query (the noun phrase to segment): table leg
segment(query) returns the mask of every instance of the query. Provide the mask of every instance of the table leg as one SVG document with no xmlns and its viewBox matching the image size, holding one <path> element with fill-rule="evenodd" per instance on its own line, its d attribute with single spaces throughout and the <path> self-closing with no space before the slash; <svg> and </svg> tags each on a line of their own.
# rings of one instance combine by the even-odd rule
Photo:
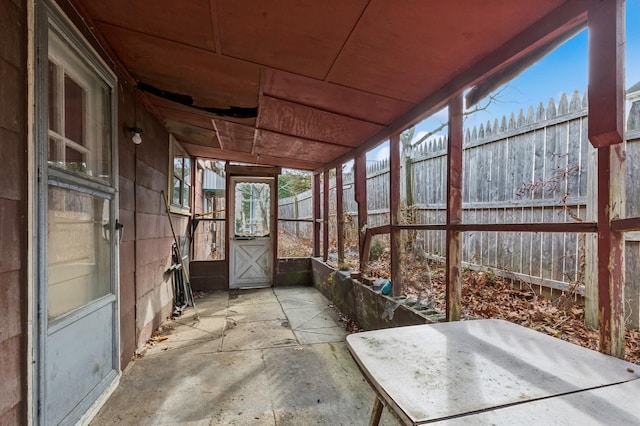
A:
<svg viewBox="0 0 640 426">
<path fill-rule="evenodd" d="M 377 426 L 379 423 L 384 405 L 377 396 L 376 397 L 370 419 L 369 426 Z"/>
</svg>

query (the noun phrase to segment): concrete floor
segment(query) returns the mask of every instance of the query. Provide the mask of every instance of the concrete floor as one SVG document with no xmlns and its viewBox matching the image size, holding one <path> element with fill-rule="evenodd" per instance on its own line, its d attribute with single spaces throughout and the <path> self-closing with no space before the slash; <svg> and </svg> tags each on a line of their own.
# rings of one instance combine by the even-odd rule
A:
<svg viewBox="0 0 640 426">
<path fill-rule="evenodd" d="M 130 363 L 121 378 L 119 386 L 94 419 L 92 425 L 134 424 L 141 425 L 367 425 L 375 395 L 352 360 L 345 343 L 346 333 L 326 298 L 312 287 L 297 287 L 223 292 L 216 292 L 196 301 L 201 321 L 193 322 L 193 310 L 189 308 L 182 317 L 165 325 L 167 339 L 149 348 L 143 357 Z M 385 409 L 381 425 L 397 425 L 396 421 Z"/>
</svg>

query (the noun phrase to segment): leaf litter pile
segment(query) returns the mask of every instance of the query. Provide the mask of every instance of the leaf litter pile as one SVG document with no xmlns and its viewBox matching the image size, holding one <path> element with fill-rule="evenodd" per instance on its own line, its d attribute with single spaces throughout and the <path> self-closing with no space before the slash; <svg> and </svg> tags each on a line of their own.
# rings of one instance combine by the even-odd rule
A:
<svg viewBox="0 0 640 426">
<path fill-rule="evenodd" d="M 464 318 L 493 318 L 506 320 L 547 334 L 581 346 L 596 350 L 598 346 L 598 331 L 588 328 L 584 322 L 584 308 L 579 297 L 563 294 L 553 300 L 536 293 L 532 286 L 502 278 L 490 272 L 483 272 L 465 270 L 463 274 L 462 301 Z M 445 311 L 445 273 L 443 267 L 436 265 L 431 269 L 427 261 L 412 255 L 404 255 L 402 261 L 403 280 L 406 296 L 425 301 L 430 305 L 443 312 Z M 640 331 L 627 329 L 625 337 L 625 360 L 640 365 Z M 379 260 L 371 265 L 370 275 L 374 276 L 389 277 L 389 265 L 388 256 L 382 256 Z"/>
</svg>

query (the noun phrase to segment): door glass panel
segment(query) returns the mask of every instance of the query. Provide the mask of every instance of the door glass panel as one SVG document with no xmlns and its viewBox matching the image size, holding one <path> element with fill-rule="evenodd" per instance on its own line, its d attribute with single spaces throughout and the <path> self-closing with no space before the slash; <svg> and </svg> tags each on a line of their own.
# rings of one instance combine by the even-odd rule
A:
<svg viewBox="0 0 640 426">
<path fill-rule="evenodd" d="M 234 213 L 235 235 L 241 237 L 253 237 L 266 236 L 270 234 L 270 185 L 266 183 L 246 182 L 238 182 L 235 187 L 235 211 Z"/>
<path fill-rule="evenodd" d="M 48 318 L 52 319 L 110 293 L 112 255 L 110 241 L 110 201 L 102 198 L 49 185 L 48 196 L 48 248 L 47 252 L 48 280 Z"/>
<path fill-rule="evenodd" d="M 59 162 L 63 161 L 64 157 L 59 153 L 59 148 L 60 144 L 59 141 L 54 138 L 50 138 L 49 141 L 48 154 L 49 162 Z"/>
<path fill-rule="evenodd" d="M 49 60 L 48 64 L 49 90 L 48 96 L 49 130 L 49 137 L 54 138 L 59 148 L 49 150 L 49 165 L 77 174 L 99 179 L 108 183 L 112 181 L 111 170 L 111 118 L 110 113 L 111 93 L 107 84 L 86 65 L 80 58 L 76 57 L 69 47 L 54 32 L 50 32 Z"/>
<path fill-rule="evenodd" d="M 85 103 L 85 92 L 82 87 L 78 84 L 69 76 L 65 74 L 64 82 L 65 98 L 64 96 L 65 116 L 65 136 L 72 141 L 81 145 L 85 146 L 84 137 L 84 120 L 86 116 Z"/>
<path fill-rule="evenodd" d="M 80 172 L 84 172 L 86 169 L 86 161 L 84 153 L 72 147 L 67 145 L 65 148 L 65 154 L 66 168 L 71 171 Z"/>
</svg>

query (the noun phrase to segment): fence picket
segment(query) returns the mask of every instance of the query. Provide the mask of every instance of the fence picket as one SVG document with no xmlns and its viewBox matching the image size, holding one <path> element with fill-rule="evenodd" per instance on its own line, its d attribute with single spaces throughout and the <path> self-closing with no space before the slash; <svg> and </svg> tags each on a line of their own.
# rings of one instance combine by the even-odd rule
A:
<svg viewBox="0 0 640 426">
<path fill-rule="evenodd" d="M 525 124 L 525 119 L 524 112 L 522 108 L 520 108 L 518 116 L 517 121 L 516 127 L 521 128 L 519 127 L 523 127 Z"/>
<path fill-rule="evenodd" d="M 556 117 L 557 113 L 554 99 L 550 98 L 547 108 L 546 113 L 546 118 L 549 119 Z"/>
<path fill-rule="evenodd" d="M 575 112 L 581 109 L 582 107 L 580 94 L 578 90 L 575 90 L 572 94 L 570 103 L 569 108 L 569 112 Z"/>
<path fill-rule="evenodd" d="M 564 92 L 561 96 L 560 101 L 558 106 L 558 110 L 557 115 L 562 116 L 560 115 L 565 115 L 567 114 L 569 109 L 567 96 Z"/>
<path fill-rule="evenodd" d="M 528 110 L 527 111 L 526 123 L 524 124 L 528 125 L 533 124 L 535 121 L 534 117 L 535 115 L 534 111 L 533 106 L 529 106 Z"/>
<path fill-rule="evenodd" d="M 542 102 L 541 101 L 538 105 L 538 108 L 536 113 L 535 122 L 539 122 L 543 121 L 546 117 L 546 112 L 544 108 L 544 106 Z"/>
</svg>

